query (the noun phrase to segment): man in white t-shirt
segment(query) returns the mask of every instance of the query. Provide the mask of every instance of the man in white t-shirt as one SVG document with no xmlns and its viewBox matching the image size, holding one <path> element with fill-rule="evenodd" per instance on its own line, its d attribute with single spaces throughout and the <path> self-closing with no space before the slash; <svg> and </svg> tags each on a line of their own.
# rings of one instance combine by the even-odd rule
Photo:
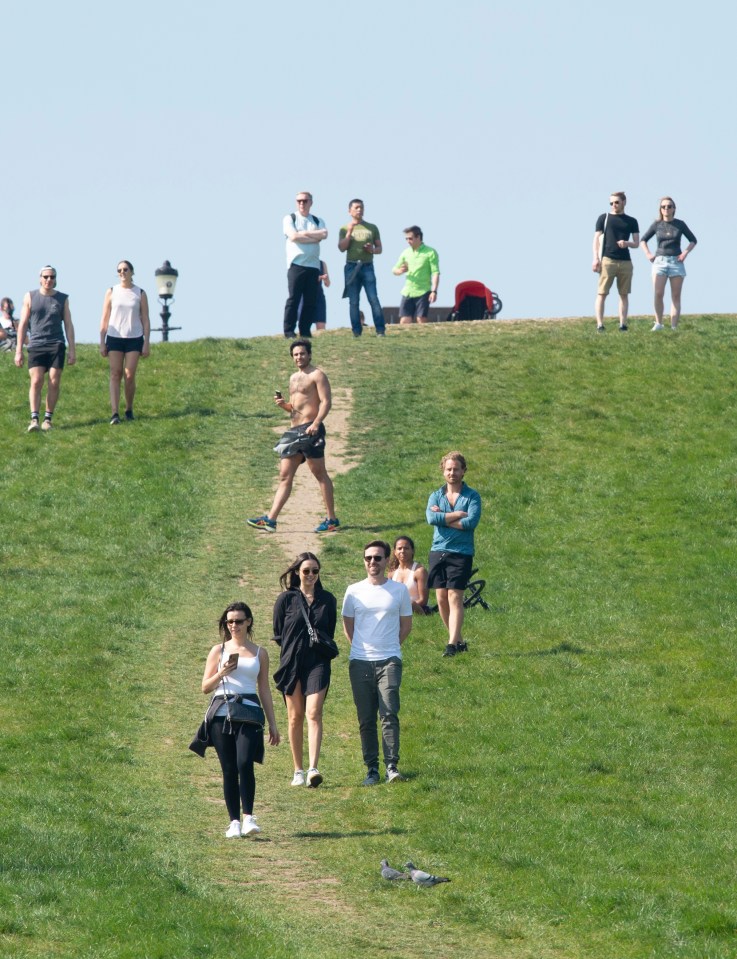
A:
<svg viewBox="0 0 737 959">
<path fill-rule="evenodd" d="M 320 254 L 320 243 L 328 234 L 325 222 L 311 213 L 313 198 L 309 191 L 301 191 L 296 198 L 296 212 L 283 217 L 283 231 L 286 238 L 286 252 L 288 271 L 288 297 L 285 305 L 284 320 L 284 337 L 293 339 L 298 322 L 300 337 L 309 337 L 315 317 L 322 269 Z M 302 302 L 302 310 L 298 317 L 299 303 Z"/>
<path fill-rule="evenodd" d="M 364 546 L 364 561 L 368 574 L 366 579 L 349 586 L 344 597 L 342 611 L 344 632 L 350 644 L 349 673 L 358 718 L 363 757 L 368 773 L 362 784 L 368 786 L 379 784 L 379 763 L 377 715 L 381 718 L 383 755 L 386 768 L 386 783 L 403 780 L 398 770 L 400 732 L 399 727 L 400 689 L 402 673 L 401 647 L 412 628 L 412 607 L 409 592 L 404 584 L 388 579 L 384 572 L 391 552 L 389 544 L 383 541 L 374 541 Z"/>
</svg>

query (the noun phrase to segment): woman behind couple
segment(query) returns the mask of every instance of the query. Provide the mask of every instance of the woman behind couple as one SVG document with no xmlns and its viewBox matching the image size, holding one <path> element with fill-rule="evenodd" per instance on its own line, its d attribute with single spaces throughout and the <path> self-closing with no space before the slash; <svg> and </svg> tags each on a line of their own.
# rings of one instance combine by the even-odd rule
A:
<svg viewBox="0 0 737 959">
<path fill-rule="evenodd" d="M 428 574 L 426 568 L 414 560 L 415 552 L 415 543 L 409 536 L 400 536 L 395 540 L 392 557 L 389 564 L 388 569 L 391 579 L 404 584 L 408 589 L 412 603 L 413 614 L 426 615 L 432 613 L 428 606 Z"/>
</svg>

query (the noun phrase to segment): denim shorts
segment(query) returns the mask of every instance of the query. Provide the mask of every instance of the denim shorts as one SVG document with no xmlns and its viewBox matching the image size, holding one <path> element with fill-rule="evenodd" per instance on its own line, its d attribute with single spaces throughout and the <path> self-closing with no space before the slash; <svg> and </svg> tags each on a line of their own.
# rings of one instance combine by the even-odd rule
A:
<svg viewBox="0 0 737 959">
<path fill-rule="evenodd" d="M 655 256 L 652 264 L 652 276 L 679 277 L 686 277 L 685 264 L 679 260 L 677 256 Z"/>
</svg>

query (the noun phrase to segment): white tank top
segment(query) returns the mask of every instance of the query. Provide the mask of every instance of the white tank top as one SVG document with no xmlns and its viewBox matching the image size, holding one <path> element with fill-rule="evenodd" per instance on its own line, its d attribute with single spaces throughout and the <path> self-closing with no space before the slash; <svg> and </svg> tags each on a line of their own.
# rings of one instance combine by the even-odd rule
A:
<svg viewBox="0 0 737 959">
<path fill-rule="evenodd" d="M 415 574 L 418 564 L 417 562 L 413 562 L 411 569 L 412 574 L 411 578 L 405 581 L 399 579 L 399 569 L 395 570 L 392 575 L 392 579 L 397 582 L 403 582 L 409 591 L 410 597 L 413 602 L 419 602 L 419 593 Z"/>
<path fill-rule="evenodd" d="M 230 696 L 236 694 L 257 695 L 257 686 L 260 667 L 260 646 L 255 657 L 246 657 L 240 655 L 236 669 L 223 678 L 216 690 L 216 695 L 226 694 Z M 227 715 L 227 708 L 224 702 L 216 711 L 215 716 L 222 716 Z M 220 669 L 227 660 L 230 654 L 226 652 L 221 654 L 220 661 Z"/>
<path fill-rule="evenodd" d="M 130 288 L 125 288 L 119 284 L 112 288 L 111 305 L 111 313 L 107 331 L 108 335 L 121 338 L 135 338 L 143 335 L 143 326 L 141 320 L 141 288 L 134 285 Z"/>
</svg>

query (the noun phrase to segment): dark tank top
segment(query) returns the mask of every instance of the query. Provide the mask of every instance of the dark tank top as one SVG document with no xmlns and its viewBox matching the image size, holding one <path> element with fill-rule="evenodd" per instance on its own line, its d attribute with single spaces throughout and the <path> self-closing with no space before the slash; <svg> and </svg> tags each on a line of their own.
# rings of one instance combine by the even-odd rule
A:
<svg viewBox="0 0 737 959">
<path fill-rule="evenodd" d="M 36 349 L 52 346 L 65 342 L 63 321 L 64 315 L 64 306 L 68 295 L 55 291 L 50 295 L 42 295 L 39 290 L 31 292 L 31 306 L 29 322 L 29 348 Z"/>
</svg>

